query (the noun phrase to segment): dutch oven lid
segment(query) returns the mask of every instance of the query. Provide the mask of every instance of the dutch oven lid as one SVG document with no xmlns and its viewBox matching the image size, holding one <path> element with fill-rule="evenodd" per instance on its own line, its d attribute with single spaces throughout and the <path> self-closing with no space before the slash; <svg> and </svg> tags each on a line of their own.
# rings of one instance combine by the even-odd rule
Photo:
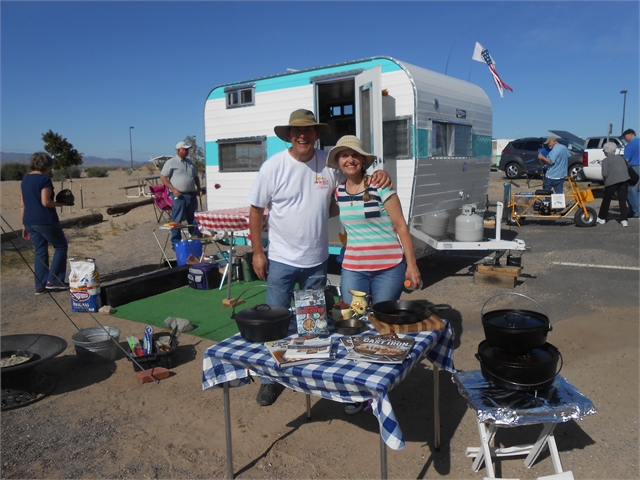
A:
<svg viewBox="0 0 640 480">
<path fill-rule="evenodd" d="M 559 350 L 551 344 L 547 343 L 540 347 L 529 350 L 526 354 L 522 355 L 509 353 L 502 349 L 491 346 L 488 341 L 484 340 L 479 345 L 478 349 L 479 353 L 488 359 L 497 362 L 519 366 L 532 365 L 540 365 L 555 362 L 559 359 Z"/>
<path fill-rule="evenodd" d="M 499 310 L 488 312 L 483 316 L 483 321 L 494 326 L 511 330 L 536 329 L 542 327 L 549 328 L 550 323 L 546 315 L 534 311 L 524 310 L 518 310 L 508 309 L 506 310 Z"/>
<path fill-rule="evenodd" d="M 260 304 L 253 307 L 244 309 L 236 313 L 232 314 L 232 318 L 238 321 L 247 321 L 253 324 L 267 323 L 276 321 L 280 321 L 291 317 L 292 313 L 290 310 L 284 307 L 276 306 L 272 306 L 265 304 Z"/>
</svg>

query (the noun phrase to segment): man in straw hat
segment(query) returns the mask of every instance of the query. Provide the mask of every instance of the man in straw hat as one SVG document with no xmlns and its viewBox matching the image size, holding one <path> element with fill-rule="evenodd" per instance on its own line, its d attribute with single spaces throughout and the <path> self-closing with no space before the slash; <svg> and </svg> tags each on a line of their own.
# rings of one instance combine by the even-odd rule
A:
<svg viewBox="0 0 640 480">
<path fill-rule="evenodd" d="M 198 196 L 202 196 L 199 177 L 196 167 L 188 156 L 191 146 L 184 142 L 177 142 L 176 147 L 176 155 L 165 162 L 160 175 L 160 180 L 168 189 L 171 195 L 172 205 L 172 222 L 181 222 L 185 219 L 190 226 L 189 233 L 193 236 L 200 236 L 195 223 L 195 214 L 198 204 Z M 181 229 L 174 229 L 171 233 L 172 246 L 175 250 L 175 245 L 181 241 Z"/>
<path fill-rule="evenodd" d="M 326 285 L 328 250 L 328 224 L 331 196 L 341 177 L 341 172 L 326 166 L 327 152 L 314 148 L 318 139 L 331 131 L 329 125 L 317 122 L 311 110 L 299 109 L 290 114 L 289 124 L 274 127 L 275 134 L 284 141 L 291 143 L 291 147 L 272 156 L 262 165 L 248 198 L 250 205 L 250 231 L 252 239 L 253 258 L 252 265 L 258 278 L 267 281 L 268 288 L 266 293 L 268 305 L 290 307 L 293 291 L 297 283 L 301 290 Z M 265 406 L 273 403 L 276 397 L 275 384 L 268 379 L 261 378 L 261 386 L 256 399 L 259 405 Z M 268 232 L 269 247 L 267 260 L 261 241 L 263 215 L 265 207 L 269 207 Z M 372 183 L 387 186 L 390 182 L 389 174 L 378 170 L 373 176 Z"/>
</svg>

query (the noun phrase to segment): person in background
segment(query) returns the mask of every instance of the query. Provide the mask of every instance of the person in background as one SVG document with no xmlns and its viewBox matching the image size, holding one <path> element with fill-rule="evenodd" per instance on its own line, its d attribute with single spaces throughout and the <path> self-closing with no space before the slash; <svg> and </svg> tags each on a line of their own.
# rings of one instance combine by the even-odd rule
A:
<svg viewBox="0 0 640 480">
<path fill-rule="evenodd" d="M 195 221 L 195 214 L 198 204 L 198 197 L 202 195 L 199 176 L 196 167 L 188 157 L 190 146 L 184 142 L 177 142 L 176 147 L 177 155 L 166 161 L 160 175 L 160 180 L 170 191 L 172 202 L 172 222 L 181 222 L 186 219 L 189 229 L 190 236 L 200 236 Z M 181 241 L 181 229 L 173 229 L 171 233 L 171 240 L 173 248 Z"/>
<path fill-rule="evenodd" d="M 551 149 L 548 157 L 542 154 L 538 154 L 538 158 L 549 165 L 546 171 L 543 187 L 546 190 L 552 190 L 557 194 L 562 194 L 565 177 L 567 176 L 568 160 L 570 156 L 569 150 L 563 145 L 557 142 L 557 137 L 552 135 L 547 138 L 543 145 L 547 145 Z"/>
<path fill-rule="evenodd" d="M 623 135 L 628 144 L 625 147 L 623 156 L 627 159 L 630 166 L 638 173 L 640 173 L 640 160 L 639 158 L 640 142 L 633 129 L 628 129 L 623 132 Z M 630 186 L 627 199 L 629 208 L 629 218 L 640 218 L 640 181 L 634 186 Z"/>
<path fill-rule="evenodd" d="M 267 304 L 291 308 L 292 293 L 297 283 L 300 289 L 308 289 L 326 284 L 328 252 L 328 221 L 332 193 L 340 178 L 340 173 L 326 165 L 327 152 L 314 147 L 321 136 L 331 132 L 329 125 L 316 122 L 313 112 L 302 108 L 291 113 L 288 124 L 274 127 L 275 134 L 281 139 L 290 143 L 291 147 L 275 154 L 262 164 L 247 200 L 250 204 L 250 228 L 253 256 L 252 264 L 257 277 L 267 283 Z M 275 383 L 263 376 L 256 400 L 260 406 L 270 405 L 276 400 Z M 261 243 L 264 209 L 269 206 L 268 225 L 268 259 Z M 386 172 L 378 171 L 371 183 L 378 181 L 385 186 L 391 182 Z"/>
<path fill-rule="evenodd" d="M 350 290 L 357 290 L 372 296 L 372 302 L 378 303 L 390 300 L 398 300 L 402 293 L 405 280 L 410 280 L 416 287 L 421 284 L 421 277 L 417 264 L 411 236 L 396 192 L 387 187 L 379 188 L 371 184 L 371 177 L 365 172 L 375 159 L 375 155 L 363 151 L 361 140 L 354 136 L 348 135 L 339 139 L 336 145 L 328 152 L 327 165 L 343 172 L 347 180 L 340 183 L 334 191 L 334 199 L 339 207 L 340 219 L 347 233 L 347 242 L 342 263 L 341 280 L 342 300 L 350 305 L 352 298 Z M 362 409 L 363 403 L 353 403 L 345 405 L 345 414 L 356 414 Z"/>
<path fill-rule="evenodd" d="M 31 172 L 24 177 L 21 183 L 21 197 L 20 201 L 23 221 L 22 237 L 27 240 L 31 240 L 35 250 L 34 276 L 35 280 L 35 294 L 40 295 L 49 290 L 63 290 L 67 288 L 65 282 L 68 244 L 60 224 L 58 215 L 55 208 L 71 204 L 55 202 L 53 184 L 50 176 L 54 163 L 53 159 L 45 152 L 38 152 L 31 155 L 30 164 Z M 51 265 L 49 263 L 49 244 L 55 249 Z"/>
<path fill-rule="evenodd" d="M 605 188 L 601 205 L 596 223 L 602 225 L 606 223 L 609 207 L 614 194 L 617 193 L 620 210 L 620 223 L 622 227 L 628 227 L 627 206 L 628 180 L 630 179 L 626 160 L 621 156 L 615 154 L 617 148 L 615 143 L 611 142 L 606 142 L 603 147 L 605 158 L 601 162 Z"/>
</svg>

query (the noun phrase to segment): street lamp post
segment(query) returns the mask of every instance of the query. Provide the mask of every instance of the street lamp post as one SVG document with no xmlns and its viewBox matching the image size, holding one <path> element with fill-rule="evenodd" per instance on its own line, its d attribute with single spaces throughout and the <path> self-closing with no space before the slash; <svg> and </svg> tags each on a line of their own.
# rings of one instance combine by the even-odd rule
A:
<svg viewBox="0 0 640 480">
<path fill-rule="evenodd" d="M 131 126 L 129 127 L 130 145 L 130 151 L 131 167 L 132 172 L 134 168 L 133 166 L 132 147 L 131 130 L 135 127 Z"/>
<path fill-rule="evenodd" d="M 622 121 L 621 136 L 624 131 L 625 112 L 626 106 L 626 98 L 627 90 L 623 90 L 619 92 L 624 95 L 623 108 Z"/>
</svg>

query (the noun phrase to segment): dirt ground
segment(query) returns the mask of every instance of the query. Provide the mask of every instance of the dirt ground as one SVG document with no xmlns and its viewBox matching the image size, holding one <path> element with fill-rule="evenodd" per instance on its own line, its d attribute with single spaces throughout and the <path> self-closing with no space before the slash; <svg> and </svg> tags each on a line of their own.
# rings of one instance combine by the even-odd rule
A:
<svg viewBox="0 0 640 480">
<path fill-rule="evenodd" d="M 37 368 L 58 381 L 52 394 L 34 404 L 1 413 L 1 478 L 226 478 L 227 471 L 222 389 L 201 390 L 203 351 L 214 343 L 185 333 L 180 336 L 171 376 L 157 384 L 137 384 L 131 363 L 125 358 L 95 366 L 77 363 L 71 336 L 80 328 L 95 327 L 96 321 L 121 329 L 121 341 L 128 335 L 142 336 L 144 325 L 103 315 L 72 313 L 68 293 L 34 296 L 32 274 L 12 244 L 2 243 L 1 335 L 43 333 L 62 337 L 70 344 L 62 354 Z M 557 426 L 556 438 L 564 469 L 572 471 L 576 479 L 638 479 L 638 372 L 638 304 L 605 310 L 596 306 L 585 312 L 563 311 L 549 338 L 560 349 L 565 360 L 562 374 L 595 403 L 598 413 L 579 422 L 571 421 Z M 234 469 L 237 478 L 380 478 L 378 424 L 370 411 L 348 417 L 340 404 L 311 397 L 312 420 L 306 420 L 305 397 L 285 388 L 272 407 L 259 407 L 255 401 L 258 383 L 230 390 Z M 465 457 L 465 447 L 480 445 L 474 412 L 469 409 L 445 371 L 440 376 L 442 447 L 433 449 L 433 377 L 430 363 L 425 360 L 389 395 L 406 440 L 404 450 L 387 452 L 389 478 L 430 478 L 481 479 L 487 471 L 472 472 L 472 459 Z M 103 213 L 103 223 L 65 230 L 70 246 L 68 255 L 95 257 L 104 284 L 156 270 L 162 257 L 151 232 L 157 226 L 151 204 L 117 217 L 106 214 L 107 207 L 129 201 L 118 187 L 128 184 L 131 174 L 118 170 L 105 179 L 77 179 L 72 183 L 77 205 L 63 210 L 62 220 L 92 213 Z M 420 262 L 429 273 L 425 289 L 411 296 L 453 306 L 450 318 L 456 329 L 455 366 L 460 371 L 479 369 L 475 355 L 478 343 L 484 339 L 480 318 L 481 304 L 504 289 L 474 284 L 468 262 L 455 271 L 447 256 Z M 496 461 L 497 476 L 530 479 L 555 473 L 548 452 L 544 452 L 531 470 L 524 467 L 521 456 Z M 20 229 L 19 182 L 1 182 L 2 232 Z M 496 443 L 508 446 L 533 442 L 541 430 L 539 425 L 499 430 Z M 549 273 L 533 253 L 526 270 L 530 275 L 515 289 L 526 293 Z M 503 177 L 492 173 L 490 201 L 501 200 Z M 28 249 L 18 248 L 31 265 L 33 256 Z M 80 209 L 79 192 L 81 183 L 84 209 Z M 139 170 L 132 177 L 149 175 L 147 170 Z M 452 274 L 436 274 L 449 269 Z"/>
</svg>

